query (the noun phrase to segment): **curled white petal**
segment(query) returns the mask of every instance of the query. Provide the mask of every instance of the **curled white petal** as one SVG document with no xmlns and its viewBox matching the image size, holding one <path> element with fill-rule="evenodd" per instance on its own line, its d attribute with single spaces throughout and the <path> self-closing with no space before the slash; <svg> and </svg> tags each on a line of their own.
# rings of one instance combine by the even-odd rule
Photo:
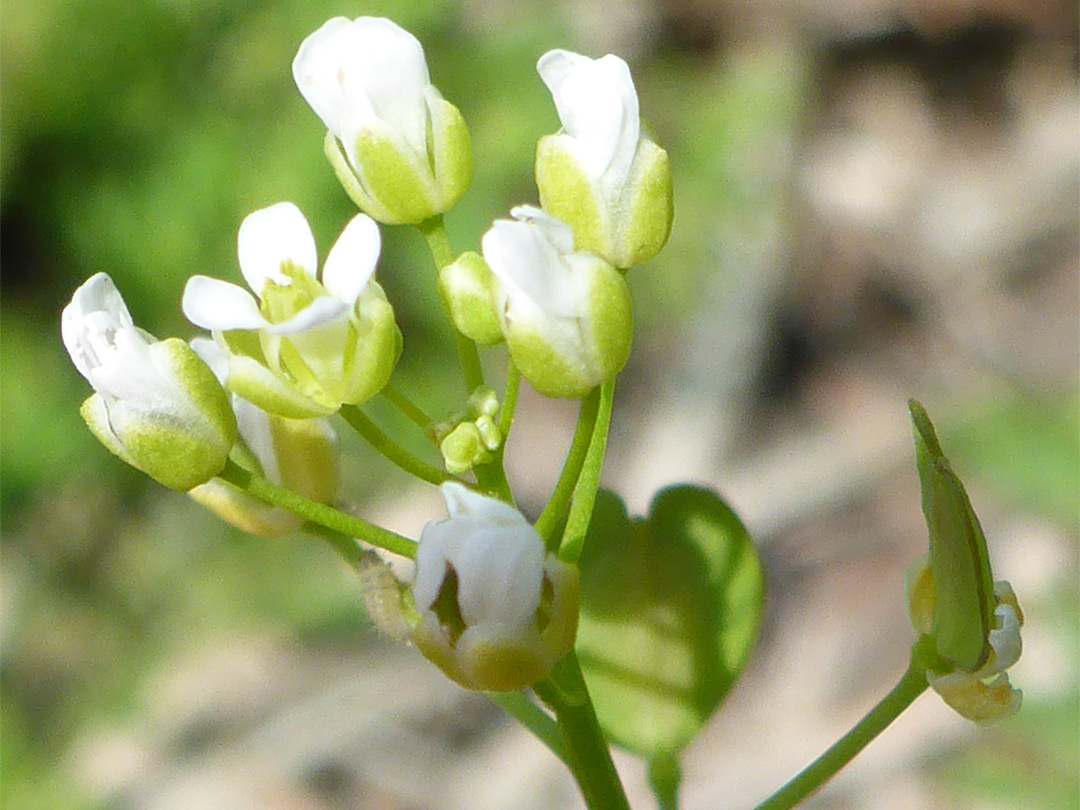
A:
<svg viewBox="0 0 1080 810">
<path fill-rule="evenodd" d="M 228 358 L 217 344 L 211 338 L 198 337 L 190 340 L 189 344 L 193 350 L 211 369 L 221 384 L 225 386 L 228 376 Z"/>
<path fill-rule="evenodd" d="M 640 135 L 638 98 L 628 66 L 621 58 L 610 54 L 595 60 L 564 50 L 553 50 L 543 55 L 538 62 L 537 69 L 551 93 L 566 134 L 576 141 L 580 155 L 590 173 L 597 179 L 606 174 L 615 175 L 615 181 L 622 183 L 629 171 Z"/>
<path fill-rule="evenodd" d="M 314 276 L 317 265 L 317 253 L 314 238 L 307 222 L 300 210 L 291 202 L 282 202 L 249 214 L 241 224 L 238 235 L 238 256 L 242 274 L 253 291 L 261 298 L 267 280 L 287 285 L 290 279 L 281 272 L 282 264 L 288 262 Z"/>
<path fill-rule="evenodd" d="M 427 109 L 424 99 L 430 80 L 422 46 L 414 36 L 386 18 L 362 17 L 352 21 L 339 17 L 327 22 L 303 42 L 293 62 L 294 78 L 302 94 L 330 131 L 344 143 L 350 155 L 360 130 L 380 121 L 403 137 L 419 155 L 426 154 Z"/>
<path fill-rule="evenodd" d="M 97 273 L 76 290 L 71 301 L 64 309 L 61 318 L 61 334 L 63 343 L 78 371 L 89 381 L 90 369 L 103 363 L 101 352 L 108 350 L 107 342 L 102 342 L 102 337 L 122 329 L 135 328 L 132 319 L 124 301 L 111 278 L 106 273 Z"/>
<path fill-rule="evenodd" d="M 381 238 L 378 226 L 370 217 L 360 213 L 350 221 L 327 256 L 322 273 L 322 284 L 329 293 L 352 307 L 374 273 L 381 250 Z"/>
<path fill-rule="evenodd" d="M 451 481 L 443 484 L 441 488 L 447 507 L 448 514 L 453 518 L 471 518 L 507 526 L 529 525 L 524 516 L 510 505 L 498 499 L 483 495 L 461 484 Z"/>
<path fill-rule="evenodd" d="M 536 307 L 555 317 L 574 317 L 577 313 L 577 303 L 573 294 L 573 285 L 558 246 L 549 239 L 547 226 L 528 221 L 496 220 L 482 239 L 482 249 L 484 257 L 492 271 L 509 290 L 511 299 L 516 295 L 523 295 Z"/>
<path fill-rule="evenodd" d="M 287 321 L 277 324 L 265 325 L 263 330 L 269 333 L 282 336 L 299 335 L 341 318 L 349 311 L 349 306 L 335 297 L 325 296 L 317 299 Z"/>
<path fill-rule="evenodd" d="M 186 318 L 197 326 L 213 331 L 226 331 L 236 329 L 248 330 L 266 328 L 268 323 L 262 315 L 254 298 L 245 290 L 234 284 L 206 276 L 196 275 L 187 282 L 182 299 L 182 310 Z"/>
<path fill-rule="evenodd" d="M 989 666 L 979 674 L 984 677 L 1004 672 L 1018 661 L 1022 652 L 1021 623 L 1016 611 L 1010 604 L 999 604 L 995 610 L 995 619 L 998 626 L 989 633 L 989 642 L 994 652 Z"/>
</svg>

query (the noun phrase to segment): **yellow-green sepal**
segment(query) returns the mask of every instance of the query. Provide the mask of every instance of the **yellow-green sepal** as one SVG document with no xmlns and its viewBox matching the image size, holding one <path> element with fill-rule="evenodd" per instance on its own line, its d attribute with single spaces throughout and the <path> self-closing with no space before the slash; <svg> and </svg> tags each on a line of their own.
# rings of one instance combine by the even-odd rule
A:
<svg viewBox="0 0 1080 810">
<path fill-rule="evenodd" d="M 611 220 L 602 193 L 575 153 L 574 140 L 563 134 L 542 136 L 538 142 L 535 172 L 541 207 L 545 213 L 568 224 L 573 229 L 575 250 L 590 251 L 616 265 L 611 230 Z"/>
<path fill-rule="evenodd" d="M 502 342 L 504 338 L 495 309 L 494 300 L 495 279 L 489 267 L 480 254 L 470 250 L 439 270 L 438 284 L 441 297 L 457 330 L 480 345 L 492 345 Z"/>
<path fill-rule="evenodd" d="M 649 261 L 664 247 L 670 235 L 673 222 L 673 186 L 669 159 L 666 151 L 650 140 L 642 139 L 639 143 L 626 192 L 626 216 L 617 239 L 616 254 L 614 263 L 617 267 L 626 268 Z"/>
<path fill-rule="evenodd" d="M 929 532 L 930 548 L 929 556 L 935 591 L 932 631 L 939 655 L 960 670 L 974 672 L 980 669 L 991 654 L 990 636 L 996 604 L 994 586 L 985 537 L 964 487 L 944 455 L 933 426 L 924 408 L 917 401 L 909 400 L 909 410 L 913 421 L 917 463 L 921 486 L 923 510 Z"/>
</svg>

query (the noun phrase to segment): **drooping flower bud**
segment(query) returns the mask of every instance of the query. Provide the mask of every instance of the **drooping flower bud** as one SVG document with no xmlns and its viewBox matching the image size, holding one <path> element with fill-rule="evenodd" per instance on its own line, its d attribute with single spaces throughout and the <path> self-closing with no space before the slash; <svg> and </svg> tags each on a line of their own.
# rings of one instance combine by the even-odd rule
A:
<svg viewBox="0 0 1080 810">
<path fill-rule="evenodd" d="M 293 62 L 293 74 L 300 92 L 328 129 L 325 152 L 346 191 L 361 210 L 385 224 L 415 224 L 450 209 L 466 191 L 472 176 L 471 144 L 467 128 L 458 109 L 443 99 L 431 82 L 421 43 L 411 34 L 385 18 L 363 17 L 352 20 L 337 16 L 304 40 Z"/>
<path fill-rule="evenodd" d="M 450 518 L 424 527 L 416 557 L 416 573 L 413 595 L 420 619 L 411 636 L 419 649 L 451 678 L 466 688 L 488 691 L 518 691 L 547 676 L 554 664 L 573 647 L 579 608 L 578 570 L 545 553 L 544 544 L 534 528 L 512 506 L 450 481 L 442 486 Z"/>
<path fill-rule="evenodd" d="M 482 256 L 470 250 L 439 270 L 438 281 L 439 291 L 456 329 L 479 345 L 492 345 L 502 342 L 503 336 L 494 305 L 494 289 L 497 282 Z"/>
<path fill-rule="evenodd" d="M 169 488 L 186 491 L 211 479 L 223 469 L 238 431 L 228 396 L 210 369 L 183 340 L 172 338 L 160 341 L 135 326 L 124 302 L 109 275 L 99 272 L 77 289 L 61 317 L 62 340 L 77 369 L 97 392 L 85 401 L 80 412 L 93 433 L 111 452 Z"/>
<path fill-rule="evenodd" d="M 228 359 L 228 389 L 269 412 L 293 419 L 333 414 L 343 404 L 360 404 L 379 392 L 387 383 L 401 351 L 401 335 L 384 292 L 373 277 L 382 242 L 375 221 L 361 214 L 351 220 L 328 255 L 320 280 L 315 280 L 316 250 L 311 230 L 300 211 L 291 203 L 281 203 L 252 213 L 242 223 L 237 241 L 241 272 L 258 297 L 258 301 L 237 285 L 204 276 L 192 276 L 184 290 L 183 311 L 190 321 L 211 331 Z"/>
<path fill-rule="evenodd" d="M 944 455 L 932 423 L 920 404 L 912 400 L 909 407 L 915 430 L 915 443 L 924 512 L 930 537 L 930 553 L 914 565 L 907 575 L 907 597 L 912 624 L 918 636 L 932 639 L 938 662 L 926 672 L 929 683 L 960 715 L 982 724 L 1004 719 L 1019 710 L 1022 693 L 1011 686 L 1006 670 L 1020 658 L 1022 614 L 1009 582 L 993 580 L 985 537 L 964 487 Z"/>
<path fill-rule="evenodd" d="M 336 433 L 326 419 L 291 419 L 271 414 L 233 393 L 231 400 L 238 427 L 238 438 L 230 456 L 242 467 L 318 503 L 329 503 L 337 495 L 339 480 L 339 450 Z M 302 517 L 286 509 L 269 505 L 221 479 L 215 478 L 187 493 L 195 500 L 232 525 L 248 533 L 265 538 L 279 537 L 299 530 L 305 521 Z M 224 383 L 228 373 L 228 360 L 215 343 L 203 337 L 191 341 L 192 347 Z"/>
<path fill-rule="evenodd" d="M 579 249 L 593 251 L 617 268 L 625 269 L 653 258 L 665 244 L 670 233 L 673 215 L 671 170 L 666 152 L 641 134 L 637 94 L 627 64 L 620 58 L 610 54 L 595 60 L 566 50 L 552 50 L 541 57 L 536 68 L 551 92 L 563 127 L 561 132 L 540 139 L 536 163 L 536 178 L 543 210 L 572 226 Z"/>
<path fill-rule="evenodd" d="M 633 332 L 633 312 L 630 291 L 622 275 L 605 261 L 592 254 L 575 252 L 574 237 L 570 227 L 533 206 L 520 206 L 510 211 L 515 220 L 497 220 L 482 239 L 484 257 L 499 283 L 496 293 L 496 309 L 512 358 L 524 377 L 543 395 L 561 398 L 580 398 L 597 385 L 613 378 L 624 366 L 629 356 Z"/>
</svg>

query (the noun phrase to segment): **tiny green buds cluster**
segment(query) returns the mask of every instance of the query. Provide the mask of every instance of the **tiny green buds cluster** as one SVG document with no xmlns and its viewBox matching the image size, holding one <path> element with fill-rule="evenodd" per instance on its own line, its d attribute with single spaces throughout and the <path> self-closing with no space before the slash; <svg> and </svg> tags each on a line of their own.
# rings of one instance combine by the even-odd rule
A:
<svg viewBox="0 0 1080 810">
<path fill-rule="evenodd" d="M 577 570 L 546 553 L 543 541 L 521 514 L 504 502 L 474 492 L 452 481 L 442 486 L 450 518 L 424 527 L 417 553 L 413 595 L 420 618 L 411 636 L 422 653 L 465 688 L 487 691 L 518 691 L 547 676 L 555 662 L 572 649 L 576 632 L 579 606 L 579 582 Z"/>
<path fill-rule="evenodd" d="M 667 152 L 641 134 L 637 93 L 627 65 L 621 58 L 610 54 L 596 60 L 564 50 L 552 50 L 541 57 L 536 68 L 552 94 L 563 127 L 562 131 L 539 140 L 535 173 L 543 210 L 573 227 L 579 249 L 592 251 L 617 268 L 625 269 L 653 258 L 668 240 L 673 219 L 672 182 Z"/>
<path fill-rule="evenodd" d="M 337 494 L 339 482 L 339 448 L 336 434 L 326 419 L 291 419 L 271 414 L 234 394 L 231 398 L 239 434 L 230 456 L 240 466 L 317 503 L 329 503 Z M 230 524 L 250 534 L 267 538 L 279 537 L 299 530 L 305 521 L 299 515 L 279 507 L 273 507 L 247 494 L 229 482 L 215 478 L 189 492 L 192 498 Z M 228 375 L 228 362 L 218 346 L 211 340 L 196 338 L 190 345 L 222 381 Z"/>
<path fill-rule="evenodd" d="M 183 311 L 190 321 L 211 331 L 228 360 L 227 388 L 265 410 L 288 418 L 307 418 L 334 413 L 343 404 L 360 404 L 379 392 L 388 381 L 401 351 L 401 336 L 385 293 L 373 277 L 382 242 L 375 222 L 362 213 L 351 220 L 328 255 L 320 280 L 315 280 L 316 248 L 309 226 L 300 211 L 291 203 L 282 203 L 251 213 L 241 225 L 238 238 L 239 262 L 243 276 L 258 297 L 258 301 L 240 286 L 204 276 L 192 276 L 184 290 Z"/>
<path fill-rule="evenodd" d="M 62 341 L 77 369 L 93 386 L 95 393 L 84 402 L 80 412 L 93 433 L 111 452 L 169 488 L 186 491 L 208 481 L 223 469 L 237 434 L 236 421 L 226 393 L 211 370 L 185 342 L 175 337 L 160 341 L 137 327 L 110 276 L 99 272 L 77 289 L 61 317 Z"/>
<path fill-rule="evenodd" d="M 450 209 L 466 191 L 473 175 L 470 137 L 461 113 L 432 87 L 422 46 L 414 36 L 385 18 L 361 17 L 351 21 L 339 16 L 330 20 L 303 42 L 293 62 L 293 76 L 302 95 L 328 129 L 324 150 L 345 190 L 361 210 L 384 224 L 415 224 Z"/>
<path fill-rule="evenodd" d="M 435 432 L 447 471 L 455 475 L 463 474 L 477 465 L 492 462 L 492 453 L 501 446 L 503 438 L 496 421 L 499 411 L 499 402 L 494 390 L 482 385 L 468 399 L 465 412 L 448 423 L 439 425 Z"/>
<path fill-rule="evenodd" d="M 572 228 L 532 206 L 518 206 L 511 211 L 514 220 L 497 220 L 482 239 L 484 259 L 497 279 L 496 310 L 510 354 L 521 373 L 543 395 L 560 398 L 579 398 L 619 373 L 629 357 L 633 333 L 633 308 L 629 289 L 624 278 L 612 265 L 591 253 L 576 252 Z"/>
<path fill-rule="evenodd" d="M 907 593 L 910 617 L 917 635 L 933 638 L 938 660 L 927 672 L 928 683 L 962 716 L 980 723 L 994 722 L 1012 715 L 1020 708 L 1021 692 L 1011 687 L 1006 670 L 1018 660 L 1021 652 L 1020 628 L 1024 617 L 1009 582 L 993 580 L 985 537 L 963 485 L 944 455 L 932 424 L 923 407 L 913 400 L 909 404 L 915 431 L 916 453 L 922 493 L 922 502 L 930 539 L 930 553 L 908 572 Z"/>
</svg>

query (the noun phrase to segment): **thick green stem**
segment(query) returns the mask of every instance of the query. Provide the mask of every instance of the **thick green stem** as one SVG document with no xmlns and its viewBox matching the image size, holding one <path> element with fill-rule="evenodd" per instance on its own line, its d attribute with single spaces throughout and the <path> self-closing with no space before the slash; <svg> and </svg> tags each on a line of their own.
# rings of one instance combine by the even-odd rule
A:
<svg viewBox="0 0 1080 810">
<path fill-rule="evenodd" d="M 911 663 L 898 684 L 848 733 L 776 793 L 758 806 L 755 810 L 789 810 L 817 790 L 860 752 L 918 698 L 927 687 L 926 668 L 915 650 Z"/>
<path fill-rule="evenodd" d="M 581 403 L 576 430 L 559 478 L 548 502 L 534 526 L 548 545 L 548 551 L 555 551 L 558 543 L 554 535 L 554 530 L 565 514 L 582 470 L 594 432 L 600 400 L 600 390 L 598 387 L 588 394 Z"/>
<path fill-rule="evenodd" d="M 501 457 L 505 444 L 513 425 L 520 387 L 521 378 L 520 373 L 512 359 L 507 358 L 507 376 L 503 398 L 500 408 L 498 428 L 503 443 L 499 451 Z"/>
<path fill-rule="evenodd" d="M 398 467 L 422 480 L 437 486 L 453 478 L 450 474 L 418 459 L 391 439 L 354 405 L 344 405 L 339 412 L 343 419 L 375 449 Z"/>
<path fill-rule="evenodd" d="M 437 269 L 440 270 L 454 261 L 455 256 L 449 241 L 442 215 L 440 214 L 422 222 L 417 226 L 426 240 Z M 476 344 L 454 328 L 455 341 L 460 364 L 463 372 L 466 390 L 470 394 L 484 384 L 483 373 Z M 449 313 L 447 302 L 443 301 L 444 308 Z"/>
<path fill-rule="evenodd" d="M 650 759 L 648 766 L 648 781 L 656 797 L 659 810 L 678 810 L 678 791 L 682 776 L 676 755 L 670 753 L 665 755 L 658 755 Z"/>
<path fill-rule="evenodd" d="M 601 385 L 598 410 L 588 450 L 574 492 L 566 525 L 559 550 L 559 558 L 574 564 L 580 556 L 591 519 L 603 466 L 614 401 L 614 379 Z"/>
<path fill-rule="evenodd" d="M 611 757 L 609 746 L 602 732 L 575 654 L 572 652 L 558 662 L 547 680 L 536 685 L 533 689 L 541 699 L 553 709 L 566 746 L 567 762 L 581 789 L 589 810 L 631 810 Z"/>
<path fill-rule="evenodd" d="M 230 460 L 218 477 L 266 503 L 287 509 L 314 523 L 343 535 L 359 539 L 376 547 L 410 558 L 415 558 L 417 542 L 342 512 L 329 506 L 312 501 L 290 490 L 273 484 L 264 478 L 244 469 Z"/>
<path fill-rule="evenodd" d="M 517 720 L 562 761 L 568 764 L 566 746 L 557 723 L 542 709 L 534 703 L 522 692 L 487 693 L 489 698 Z"/>
<path fill-rule="evenodd" d="M 381 392 L 382 396 L 394 406 L 411 421 L 427 434 L 434 423 L 431 417 L 396 388 L 392 384 L 388 383 Z"/>
</svg>

